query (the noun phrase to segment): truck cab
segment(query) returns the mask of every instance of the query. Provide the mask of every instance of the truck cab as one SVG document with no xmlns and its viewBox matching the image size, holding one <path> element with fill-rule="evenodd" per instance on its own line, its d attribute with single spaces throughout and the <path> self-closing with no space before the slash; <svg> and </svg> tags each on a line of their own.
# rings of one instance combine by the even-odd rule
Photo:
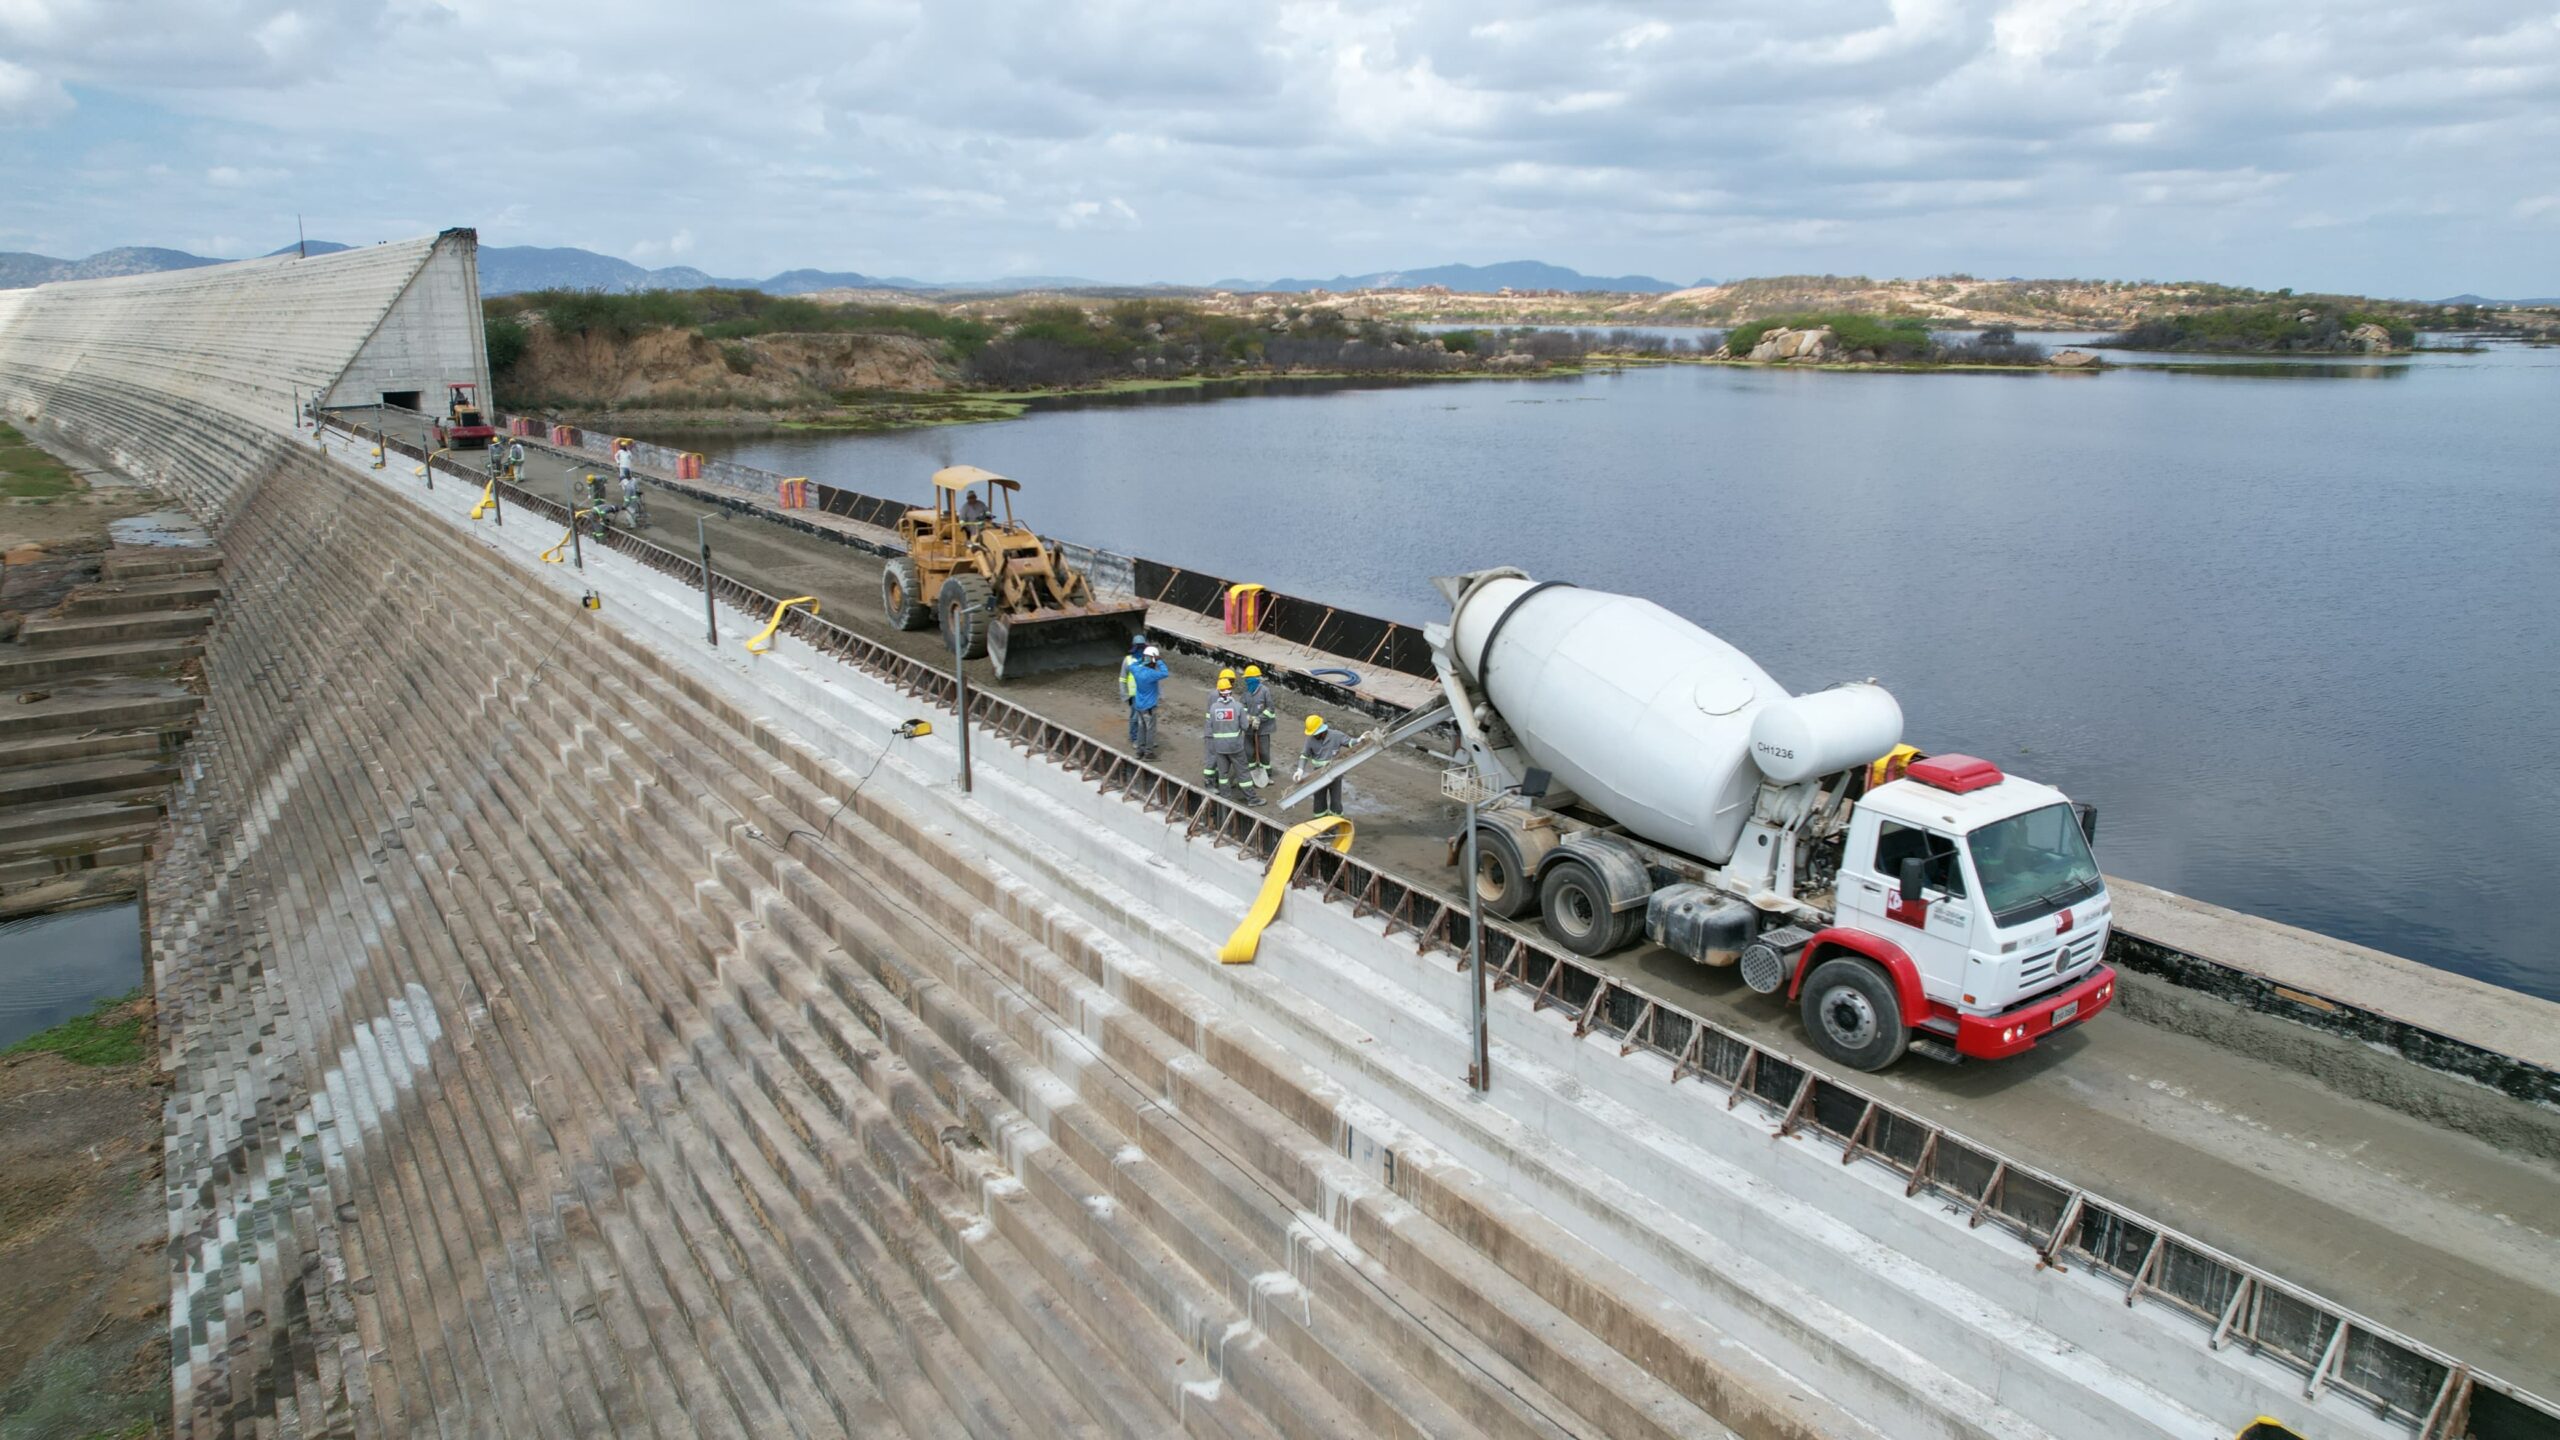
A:
<svg viewBox="0 0 2560 1440">
<path fill-rule="evenodd" d="M 1790 987 L 1818 1049 L 1865 1070 L 1891 1062 L 1914 1035 L 1934 1039 L 1966 1057 L 1997 1058 L 2018 1053 L 2098 1012 L 2113 1000 L 2115 973 L 2102 962 L 2111 922 L 2110 902 L 2079 813 L 2060 792 L 1968 756 L 1942 755 L 1913 763 L 1904 775 L 1861 796 L 1843 841 L 1832 924 L 1803 947 Z"/>
</svg>

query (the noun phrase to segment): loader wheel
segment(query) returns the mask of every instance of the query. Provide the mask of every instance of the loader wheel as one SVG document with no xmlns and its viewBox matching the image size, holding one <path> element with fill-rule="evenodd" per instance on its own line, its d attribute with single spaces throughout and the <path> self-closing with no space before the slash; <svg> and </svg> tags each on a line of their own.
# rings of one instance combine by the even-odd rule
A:
<svg viewBox="0 0 2560 1440">
<path fill-rule="evenodd" d="M 1842 1064 L 1864 1072 L 1882 1071 L 1902 1056 L 1910 1036 L 1894 988 L 1882 970 L 1864 959 L 1837 957 L 1822 961 L 1806 979 L 1802 990 L 1801 1011 L 1810 1039 L 1818 1052 Z"/>
<path fill-rule="evenodd" d="M 983 578 L 972 575 L 955 575 L 945 581 L 935 603 L 946 646 L 955 649 L 967 659 L 983 658 L 986 654 L 988 630 L 993 620 L 991 587 Z"/>
<path fill-rule="evenodd" d="M 1644 913 L 1639 909 L 1620 914 L 1611 911 L 1606 888 L 1591 867 L 1578 860 L 1566 859 L 1555 863 L 1538 885 L 1542 927 L 1551 939 L 1574 953 L 1591 959 L 1606 955 L 1627 944 L 1641 928 Z"/>
<path fill-rule="evenodd" d="M 919 593 L 919 584 L 915 562 L 910 557 L 891 560 L 884 571 L 881 583 L 882 599 L 887 622 L 900 631 L 914 631 L 926 628 L 935 618 L 931 607 Z"/>
<path fill-rule="evenodd" d="M 1498 826 L 1479 824 L 1477 828 L 1477 889 L 1484 911 L 1503 919 L 1515 919 L 1536 906 L 1538 889 L 1510 832 Z"/>
</svg>

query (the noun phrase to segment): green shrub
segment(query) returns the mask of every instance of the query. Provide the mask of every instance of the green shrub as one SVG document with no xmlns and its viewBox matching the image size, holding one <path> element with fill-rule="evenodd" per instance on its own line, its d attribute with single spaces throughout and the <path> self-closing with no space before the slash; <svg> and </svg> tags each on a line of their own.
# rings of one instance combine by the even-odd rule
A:
<svg viewBox="0 0 2560 1440">
<path fill-rule="evenodd" d="M 520 361 L 530 343 L 529 331 L 521 321 L 510 317 L 493 315 L 484 320 L 485 347 L 492 377 L 505 376 Z"/>
</svg>

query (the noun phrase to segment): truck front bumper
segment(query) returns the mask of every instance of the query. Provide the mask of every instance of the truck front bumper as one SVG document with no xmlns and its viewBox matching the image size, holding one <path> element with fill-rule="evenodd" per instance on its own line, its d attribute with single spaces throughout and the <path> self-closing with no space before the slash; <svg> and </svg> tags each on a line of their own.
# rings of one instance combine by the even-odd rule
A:
<svg viewBox="0 0 2560 1440">
<path fill-rule="evenodd" d="M 2115 994 L 2116 974 L 2110 965 L 2101 964 L 2076 983 L 1995 1015 L 1958 1015 L 1955 1049 L 1969 1058 L 2001 1059 L 2031 1049 L 2044 1038 L 2083 1022 L 2111 1004 Z"/>
</svg>

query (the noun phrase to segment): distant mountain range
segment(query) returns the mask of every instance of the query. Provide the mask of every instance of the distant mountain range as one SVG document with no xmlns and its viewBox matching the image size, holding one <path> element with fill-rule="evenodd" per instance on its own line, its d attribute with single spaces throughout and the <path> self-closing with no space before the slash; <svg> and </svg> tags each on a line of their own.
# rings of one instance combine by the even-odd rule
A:
<svg viewBox="0 0 2560 1440">
<path fill-rule="evenodd" d="M 1323 280 L 1285 278 L 1262 282 L 1240 279 L 1219 280 L 1214 288 L 1236 291 L 1305 292 L 1319 289 L 1338 292 L 1365 289 L 1410 289 L 1435 284 L 1459 292 L 1488 293 L 1502 289 L 1580 292 L 1667 293 L 1687 287 L 1644 275 L 1605 277 L 1588 276 L 1569 268 L 1528 259 L 1482 266 L 1451 264 L 1412 270 L 1338 276 Z"/>
<path fill-rule="evenodd" d="M 716 276 L 692 266 L 650 267 L 575 247 L 484 246 L 478 251 L 482 291 L 490 296 L 553 288 L 617 291 L 722 287 L 793 296 L 834 289 L 884 289 L 918 291 L 981 290 L 986 291 L 1193 287 L 1125 287 L 1068 275 L 1009 276 L 990 280 L 935 283 L 908 278 L 802 268 L 759 279 Z M 1452 265 L 1324 279 L 1220 280 L 1213 289 L 1295 292 L 1442 285 L 1454 291 L 1491 292 L 1499 289 L 1667 293 L 1683 287 L 1648 276 L 1596 277 L 1538 261 L 1516 261 L 1484 266 Z M 24 252 L 0 252 L 0 290 L 52 282 L 157 272 L 226 263 L 221 259 L 165 248 L 122 247 L 73 261 Z M 303 246 L 311 255 L 350 248 L 336 242 L 312 241 Z M 269 254 L 286 254 L 296 247 L 288 244 Z"/>
<path fill-rule="evenodd" d="M 2508 299 L 2494 299 L 2466 292 L 2462 294 L 2446 298 L 2433 303 L 2449 306 L 2459 306 L 2463 305 L 2497 307 L 2543 307 L 2560 306 L 2560 298 L 2551 297 Z"/>
</svg>

